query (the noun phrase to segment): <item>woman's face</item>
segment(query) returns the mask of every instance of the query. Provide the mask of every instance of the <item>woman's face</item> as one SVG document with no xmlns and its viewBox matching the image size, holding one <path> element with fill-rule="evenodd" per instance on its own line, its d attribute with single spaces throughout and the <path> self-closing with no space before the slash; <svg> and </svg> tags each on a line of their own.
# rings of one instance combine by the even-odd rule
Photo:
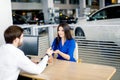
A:
<svg viewBox="0 0 120 80">
<path fill-rule="evenodd" d="M 66 37 L 65 36 L 64 29 L 60 26 L 58 30 L 58 35 L 62 38 Z"/>
</svg>

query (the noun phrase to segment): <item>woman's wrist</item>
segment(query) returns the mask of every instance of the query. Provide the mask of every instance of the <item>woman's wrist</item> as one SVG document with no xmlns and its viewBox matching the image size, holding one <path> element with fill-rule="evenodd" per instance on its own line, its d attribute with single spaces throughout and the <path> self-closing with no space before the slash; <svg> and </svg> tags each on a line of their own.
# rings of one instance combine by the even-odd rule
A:
<svg viewBox="0 0 120 80">
<path fill-rule="evenodd" d="M 61 54 L 63 52 L 59 51 L 58 54 Z"/>
</svg>

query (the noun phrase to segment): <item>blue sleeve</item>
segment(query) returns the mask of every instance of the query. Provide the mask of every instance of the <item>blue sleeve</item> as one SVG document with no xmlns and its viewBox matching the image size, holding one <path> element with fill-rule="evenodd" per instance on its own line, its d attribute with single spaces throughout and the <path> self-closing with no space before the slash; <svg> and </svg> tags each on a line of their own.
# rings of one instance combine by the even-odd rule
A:
<svg viewBox="0 0 120 80">
<path fill-rule="evenodd" d="M 52 47 L 53 50 L 56 50 L 57 49 L 56 44 L 56 39 L 58 38 L 55 38 L 53 42 L 51 47 Z"/>
<path fill-rule="evenodd" d="M 75 44 L 75 40 L 74 39 L 70 41 L 69 50 L 68 48 L 68 53 L 70 57 L 70 61 L 75 61 L 75 60 L 73 56 L 74 56 Z"/>
</svg>

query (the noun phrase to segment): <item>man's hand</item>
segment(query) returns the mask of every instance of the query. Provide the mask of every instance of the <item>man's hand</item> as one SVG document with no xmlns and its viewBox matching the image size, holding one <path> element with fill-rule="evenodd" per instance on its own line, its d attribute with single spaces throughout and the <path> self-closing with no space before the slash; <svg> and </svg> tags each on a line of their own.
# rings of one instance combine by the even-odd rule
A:
<svg viewBox="0 0 120 80">
<path fill-rule="evenodd" d="M 48 50 L 47 48 L 46 55 L 47 53 L 50 57 L 53 53 L 53 49 L 52 51 L 51 46 Z"/>
</svg>

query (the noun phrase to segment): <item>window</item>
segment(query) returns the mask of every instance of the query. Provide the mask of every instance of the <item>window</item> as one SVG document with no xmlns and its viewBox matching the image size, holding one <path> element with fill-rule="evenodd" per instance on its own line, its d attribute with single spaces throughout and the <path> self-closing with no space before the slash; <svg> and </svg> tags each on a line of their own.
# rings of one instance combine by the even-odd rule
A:
<svg viewBox="0 0 120 80">
<path fill-rule="evenodd" d="M 66 0 L 54 0 L 54 3 L 57 4 L 66 4 Z"/>
<path fill-rule="evenodd" d="M 69 4 L 79 4 L 79 0 L 69 0 Z"/>
<path fill-rule="evenodd" d="M 11 2 L 16 2 L 16 0 L 11 0 Z"/>
<path fill-rule="evenodd" d="M 116 7 L 113 7 L 109 8 L 106 10 L 107 16 L 108 19 L 119 18 L 120 18 L 120 6 Z"/>
<path fill-rule="evenodd" d="M 107 11 L 103 10 L 97 13 L 91 17 L 93 21 L 94 20 L 100 20 L 108 18 L 107 17 L 106 12 Z"/>
<path fill-rule="evenodd" d="M 98 12 L 92 16 L 91 15 L 90 20 L 98 20 L 109 19 L 120 18 L 120 14 L 119 16 L 120 12 L 120 6 L 114 6 L 116 7 L 112 7 L 106 8 Z"/>
</svg>

